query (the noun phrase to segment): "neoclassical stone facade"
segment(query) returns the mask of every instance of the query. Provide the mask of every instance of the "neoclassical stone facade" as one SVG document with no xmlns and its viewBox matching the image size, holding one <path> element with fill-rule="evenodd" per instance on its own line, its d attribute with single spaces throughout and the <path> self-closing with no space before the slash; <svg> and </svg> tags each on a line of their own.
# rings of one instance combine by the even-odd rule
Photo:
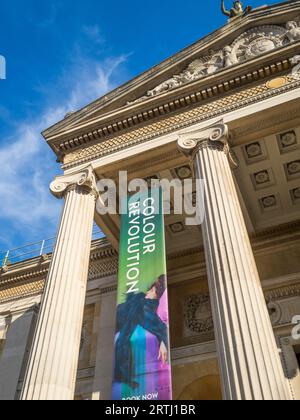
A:
<svg viewBox="0 0 300 420">
<path fill-rule="evenodd" d="M 50 189 L 56 197 L 64 200 L 64 208 L 54 252 L 11 265 L 3 265 L 0 277 L 0 399 L 46 400 L 73 399 L 110 399 L 111 392 L 120 222 L 120 215 L 99 215 L 95 204 L 98 198 L 97 180 L 107 178 L 117 181 L 119 172 L 127 170 L 129 179 L 188 179 L 194 177 L 204 180 L 205 221 L 200 227 L 185 224 L 185 216 L 173 212 L 165 218 L 166 230 L 174 398 L 188 400 L 220 399 L 235 400 L 283 400 L 300 399 L 300 338 L 295 332 L 294 319 L 300 312 L 300 0 L 252 10 L 232 19 L 223 27 L 125 85 L 66 118 L 44 132 L 44 137 L 61 162 L 64 173 L 52 182 Z M 93 221 L 105 232 L 106 239 L 91 242 Z M 193 203 L 197 202 L 196 189 L 188 199 Z"/>
</svg>

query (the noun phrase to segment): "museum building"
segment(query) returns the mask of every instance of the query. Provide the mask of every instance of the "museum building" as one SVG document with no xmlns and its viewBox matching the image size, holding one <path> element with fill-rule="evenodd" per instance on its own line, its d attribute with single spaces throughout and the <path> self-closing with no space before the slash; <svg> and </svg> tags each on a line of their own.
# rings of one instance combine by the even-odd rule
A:
<svg viewBox="0 0 300 420">
<path fill-rule="evenodd" d="M 46 247 L 36 256 L 15 261 L 8 256 L 3 259 L 0 275 L 0 400 L 111 400 L 116 308 L 120 215 L 100 215 L 95 204 L 99 198 L 96 181 L 106 178 L 118 183 L 120 171 L 128 171 L 128 179 L 204 179 L 205 221 L 197 227 L 185 223 L 186 215 L 173 212 L 165 217 L 165 228 L 170 315 L 173 394 L 174 400 L 300 400 L 300 334 L 295 327 L 300 318 L 300 0 L 251 9 L 236 1 L 230 12 L 221 7 L 229 19 L 224 26 L 141 75 L 42 132 L 45 139 L 55 154 L 65 174 L 52 181 L 51 193 L 65 202 L 53 252 Z M 105 238 L 91 240 L 94 223 L 104 232 Z M 186 199 L 197 206 L 198 200 L 196 189 Z"/>
</svg>

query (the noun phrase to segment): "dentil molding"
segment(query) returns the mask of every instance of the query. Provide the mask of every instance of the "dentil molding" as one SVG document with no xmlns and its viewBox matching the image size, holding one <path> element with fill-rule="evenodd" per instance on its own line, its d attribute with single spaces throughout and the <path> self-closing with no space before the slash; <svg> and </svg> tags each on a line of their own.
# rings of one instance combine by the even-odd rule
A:
<svg viewBox="0 0 300 420">
<path fill-rule="evenodd" d="M 87 138 L 78 139 L 71 142 L 72 146 L 67 141 L 59 146 L 64 152 L 64 160 L 63 169 L 69 169 L 74 168 L 79 165 L 86 164 L 94 160 L 146 142 L 164 135 L 186 128 L 190 127 L 197 123 L 214 118 L 220 117 L 225 113 L 236 111 L 242 108 L 267 99 L 283 94 L 300 87 L 300 81 L 295 79 L 293 75 L 286 76 L 284 85 L 276 88 L 271 87 L 265 82 L 262 84 L 239 91 L 231 95 L 221 96 L 218 88 L 214 89 L 207 88 L 205 92 L 193 94 L 180 100 L 176 100 L 156 109 L 151 109 L 145 118 L 145 120 L 136 118 L 136 123 L 127 125 L 131 130 L 117 136 L 117 132 L 123 130 L 117 125 L 115 130 L 110 130 L 106 133 L 98 133 L 101 141 L 95 142 L 96 137 L 91 138 L 90 142 L 94 141 L 94 145 L 86 146 L 89 141 Z M 266 66 L 261 72 L 256 72 L 257 78 L 274 75 L 276 72 L 272 66 Z M 187 111 L 179 113 L 179 109 L 189 106 L 208 98 L 215 99 L 214 101 L 205 103 L 197 107 L 193 107 Z M 280 67 L 280 72 L 290 68 L 289 60 L 285 60 L 285 62 L 276 64 L 275 67 Z M 136 127 L 141 124 L 141 120 L 148 123 L 140 128 Z M 167 118 L 159 119 L 157 118 L 174 113 Z M 228 83 L 228 90 L 232 90 L 231 85 Z M 250 83 L 249 79 L 245 75 L 245 80 Z M 77 148 L 84 143 L 85 147 Z M 237 82 L 241 87 L 242 81 Z M 77 149 L 73 151 L 69 150 L 76 147 Z M 237 78 L 234 78 L 234 85 Z M 156 119 L 156 122 L 149 122 Z"/>
</svg>

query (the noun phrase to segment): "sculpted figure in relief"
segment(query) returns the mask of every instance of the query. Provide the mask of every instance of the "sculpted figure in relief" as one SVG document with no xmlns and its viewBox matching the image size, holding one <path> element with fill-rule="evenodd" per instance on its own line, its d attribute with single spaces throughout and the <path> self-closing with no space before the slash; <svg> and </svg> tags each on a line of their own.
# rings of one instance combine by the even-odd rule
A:
<svg viewBox="0 0 300 420">
<path fill-rule="evenodd" d="M 185 71 L 178 75 L 176 75 L 164 82 L 159 85 L 153 89 L 148 91 L 146 97 L 147 98 L 155 96 L 169 90 L 174 89 L 182 85 L 199 79 L 206 76 L 214 73 L 223 66 L 220 58 L 220 54 L 216 54 L 207 61 L 204 59 L 198 59 L 191 63 Z"/>
<path fill-rule="evenodd" d="M 224 61 L 224 65 L 225 67 L 229 67 L 238 63 L 239 61 L 237 56 L 234 50 L 230 46 L 226 46 L 223 50 Z"/>
<path fill-rule="evenodd" d="M 152 90 L 151 90 L 147 92 L 147 96 L 150 97 L 155 96 L 171 89 L 173 89 L 180 86 L 182 83 L 181 75 L 176 75 L 162 83 Z"/>
<path fill-rule="evenodd" d="M 194 61 L 190 64 L 186 72 L 185 73 L 190 76 L 190 80 L 196 80 L 214 73 L 215 72 L 221 67 L 218 63 L 218 57 L 215 55 L 210 57 L 208 58 L 210 59 L 206 60 L 201 58 Z"/>
<path fill-rule="evenodd" d="M 283 26 L 273 25 L 257 27 L 246 32 L 236 39 L 234 43 L 226 46 L 221 51 L 209 51 L 210 56 L 201 57 L 195 60 L 181 73 L 161 83 L 153 89 L 148 91 L 144 96 L 132 102 L 128 102 L 128 104 L 143 102 L 145 100 L 156 96 L 170 90 L 175 89 L 185 84 L 195 81 L 213 74 L 220 70 L 254 58 L 280 47 L 288 43 L 300 41 L 300 26 L 297 20 L 288 22 Z M 222 11 L 228 16 L 232 18 L 251 10 L 251 8 L 244 9 L 241 1 L 235 1 L 233 7 L 230 11 L 226 10 L 224 0 L 222 2 Z"/>
<path fill-rule="evenodd" d="M 291 42 L 295 42 L 300 40 L 300 28 L 296 21 L 291 21 L 286 24 L 287 34 L 286 34 L 290 41 Z"/>
</svg>

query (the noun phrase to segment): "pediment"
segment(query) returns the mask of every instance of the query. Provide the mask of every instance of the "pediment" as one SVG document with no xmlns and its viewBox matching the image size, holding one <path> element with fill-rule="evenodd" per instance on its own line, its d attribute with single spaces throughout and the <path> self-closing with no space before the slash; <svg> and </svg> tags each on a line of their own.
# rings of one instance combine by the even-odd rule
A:
<svg viewBox="0 0 300 420">
<path fill-rule="evenodd" d="M 145 101 L 150 98 L 157 96 L 167 91 L 175 89 L 184 85 L 204 78 L 226 69 L 253 59 L 300 40 L 300 27 L 298 22 L 289 22 L 288 25 L 291 25 L 291 29 L 277 25 L 268 25 L 255 27 L 245 32 L 241 35 L 231 44 L 225 45 L 220 51 L 211 51 L 209 56 L 202 56 L 193 61 L 179 74 L 175 75 L 171 78 L 166 80 L 147 92 L 145 95 L 128 104 L 136 103 Z"/>
<path fill-rule="evenodd" d="M 174 92 L 178 89 L 198 81 L 202 82 L 207 78 L 255 59 L 260 58 L 270 53 L 300 41 L 300 1 L 283 4 L 254 10 L 245 17 L 233 21 L 153 68 L 79 111 L 71 114 L 63 120 L 43 133 L 46 139 L 59 135 L 106 117 L 110 118 L 117 112 L 121 113 L 140 105 L 169 92 Z"/>
</svg>

